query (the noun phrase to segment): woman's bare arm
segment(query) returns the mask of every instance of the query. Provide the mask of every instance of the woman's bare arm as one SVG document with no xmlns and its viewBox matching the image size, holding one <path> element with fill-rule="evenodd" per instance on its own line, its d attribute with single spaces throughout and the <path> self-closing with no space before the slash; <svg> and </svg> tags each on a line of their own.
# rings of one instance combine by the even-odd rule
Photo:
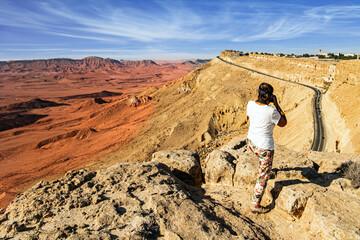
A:
<svg viewBox="0 0 360 240">
<path fill-rule="evenodd" d="M 287 120 L 285 114 L 282 110 L 278 103 L 277 99 L 275 95 L 272 95 L 272 101 L 274 104 L 274 105 L 279 113 L 280 113 L 281 117 L 277 125 L 280 127 L 283 127 L 287 125 Z"/>
</svg>

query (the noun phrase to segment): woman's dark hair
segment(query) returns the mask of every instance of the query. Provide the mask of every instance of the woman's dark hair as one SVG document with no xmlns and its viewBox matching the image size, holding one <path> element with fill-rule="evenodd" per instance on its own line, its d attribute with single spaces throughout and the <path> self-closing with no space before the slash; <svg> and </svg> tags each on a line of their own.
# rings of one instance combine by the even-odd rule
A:
<svg viewBox="0 0 360 240">
<path fill-rule="evenodd" d="M 270 84 L 266 83 L 261 83 L 258 90 L 259 93 L 258 98 L 263 100 L 266 101 L 270 101 L 273 93 L 273 88 Z"/>
</svg>

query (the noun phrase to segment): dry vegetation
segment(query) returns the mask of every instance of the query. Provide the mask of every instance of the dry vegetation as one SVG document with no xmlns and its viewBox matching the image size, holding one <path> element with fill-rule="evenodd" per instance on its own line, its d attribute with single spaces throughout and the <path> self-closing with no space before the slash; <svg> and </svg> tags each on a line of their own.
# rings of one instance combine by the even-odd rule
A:
<svg viewBox="0 0 360 240">
<path fill-rule="evenodd" d="M 340 169 L 339 169 L 343 176 L 348 179 L 351 180 L 352 186 L 357 189 L 358 188 L 360 187 L 360 162 L 355 162 L 351 161 L 341 165 Z"/>
</svg>

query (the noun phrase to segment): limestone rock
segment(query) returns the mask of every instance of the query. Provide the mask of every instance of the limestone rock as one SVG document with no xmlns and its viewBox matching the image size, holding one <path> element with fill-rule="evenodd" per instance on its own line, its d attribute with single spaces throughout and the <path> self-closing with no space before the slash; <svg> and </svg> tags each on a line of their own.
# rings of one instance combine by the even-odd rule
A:
<svg viewBox="0 0 360 240">
<path fill-rule="evenodd" d="M 287 212 L 287 213 L 296 217 L 300 217 L 306 206 L 308 197 L 305 192 L 299 189 L 299 187 L 289 186 L 283 186 L 279 192 L 280 192 L 276 202 L 276 206 L 277 206 L 281 209 Z"/>
<path fill-rule="evenodd" d="M 203 195 L 198 189 L 185 184 L 177 178 L 165 164 L 154 162 L 147 163 L 128 163 L 118 164 L 106 169 L 90 172 L 83 170 L 70 172 L 60 180 L 39 183 L 14 200 L 6 210 L 6 217 L 0 225 L 0 239 L 115 239 L 230 239 L 269 239 L 267 233 L 240 213 L 227 208 Z M 99 196 L 102 201 L 94 201 L 90 200 L 93 195 Z M 80 204 L 87 199 L 88 205 Z M 73 207 L 66 207 L 69 203 Z"/>
<path fill-rule="evenodd" d="M 360 239 L 360 203 L 359 190 L 354 189 L 349 180 L 343 178 L 335 169 L 323 172 L 317 171 L 322 166 L 315 154 L 309 154 L 292 151 L 280 145 L 276 145 L 273 167 L 274 176 L 269 180 L 261 205 L 270 207 L 270 212 L 262 216 L 254 214 L 249 211 L 251 195 L 257 175 L 258 159 L 254 154 L 246 150 L 245 139 L 237 137 L 221 148 L 210 153 L 205 160 L 204 176 L 206 182 L 199 189 L 184 183 L 187 179 L 175 174 L 182 171 L 192 176 L 196 175 L 192 169 L 199 164 L 195 153 L 183 150 L 175 151 L 163 151 L 155 153 L 152 162 L 144 163 L 124 163 L 94 172 L 83 170 L 69 172 L 61 179 L 51 182 L 42 181 L 16 198 L 0 216 L 0 239 L 6 239 L 127 239 L 320 239 Z M 326 155 L 329 162 L 333 161 L 330 155 Z"/>
<path fill-rule="evenodd" d="M 340 191 L 344 191 L 353 189 L 351 182 L 351 180 L 343 178 L 337 178 L 333 180 L 330 185 L 329 188 Z"/>
<path fill-rule="evenodd" d="M 140 105 L 141 103 L 141 101 L 139 100 L 137 96 L 128 96 L 128 106 L 132 107 L 136 107 Z"/>
<path fill-rule="evenodd" d="M 319 173 L 323 173 L 327 172 L 329 173 L 337 171 L 337 170 L 341 165 L 350 161 L 360 161 L 360 155 L 350 154 L 329 153 L 323 152 L 309 152 L 311 153 L 307 153 L 307 156 L 313 160 L 318 166 L 319 167 L 318 171 Z"/>
<path fill-rule="evenodd" d="M 202 182 L 202 175 L 199 158 L 198 154 L 196 152 L 184 150 L 176 150 L 172 151 L 161 151 L 155 152 L 152 156 L 152 161 L 160 162 L 166 164 L 171 170 L 174 174 L 176 176 L 183 181 L 188 184 L 196 186 L 200 186 Z"/>
<path fill-rule="evenodd" d="M 201 135 L 198 140 L 200 141 L 198 142 L 203 142 L 201 143 L 207 144 L 212 141 L 212 137 L 208 131 L 207 131 Z"/>
<path fill-rule="evenodd" d="M 304 212 L 302 218 L 304 222 L 303 226 L 308 232 L 310 236 L 314 239 L 360 239 L 360 221 L 357 215 L 359 210 L 360 202 L 359 198 L 349 195 L 345 197 L 342 193 L 330 190 L 325 193 L 321 192 L 315 192 L 313 196 L 309 198 Z"/>
<path fill-rule="evenodd" d="M 320 176 L 316 170 L 312 168 L 306 167 L 308 166 L 304 166 L 302 167 L 296 167 L 292 168 L 282 167 L 279 169 L 274 169 L 274 173 L 275 173 L 277 178 L 280 179 L 300 179 L 304 180 L 315 179 L 319 178 Z"/>
<path fill-rule="evenodd" d="M 209 159 L 221 154 L 234 157 L 232 162 L 236 165 L 233 180 L 233 187 L 226 182 L 215 185 L 216 181 L 206 183 L 203 187 L 210 197 L 234 207 L 241 212 L 247 212 L 251 220 L 272 230 L 271 238 L 280 239 L 360 239 L 360 221 L 357 217 L 360 213 L 360 205 L 359 190 L 354 189 L 349 180 L 345 179 L 337 172 L 337 168 L 345 161 L 340 159 L 342 154 L 332 157 L 333 154 L 319 153 L 296 152 L 279 145 L 275 145 L 275 154 L 273 164 L 273 173 L 267 187 L 261 204 L 270 208 L 270 212 L 263 217 L 249 213 L 250 201 L 257 175 L 258 159 L 254 154 L 247 150 L 244 144 L 245 138 L 236 137 L 227 144 L 221 147 L 222 151 L 216 150 L 209 155 Z M 349 161 L 349 155 L 344 154 L 344 160 Z M 208 163 L 204 172 L 210 172 Z M 213 169 L 219 168 L 214 163 Z M 353 161 L 354 156 L 350 156 Z"/>
<path fill-rule="evenodd" d="M 247 147 L 246 136 L 241 135 L 231 139 L 228 143 L 220 148 L 220 150 L 225 151 L 231 153 L 236 159 L 238 155 L 243 155 L 244 152 L 247 152 Z"/>
<path fill-rule="evenodd" d="M 241 135 L 236 137 L 235 137 L 231 139 L 228 143 L 221 147 L 220 150 L 228 152 L 231 152 L 235 150 L 240 151 L 240 153 L 241 153 L 245 152 L 247 148 L 246 137 L 247 136 Z"/>
<path fill-rule="evenodd" d="M 247 184 L 254 185 L 254 187 L 256 182 L 258 171 L 259 161 L 257 157 L 254 154 L 250 155 L 243 154 L 243 155 L 238 156 L 236 165 L 236 169 L 234 177 L 234 186 L 243 186 Z"/>
<path fill-rule="evenodd" d="M 223 151 L 219 150 L 215 150 L 209 154 L 205 161 L 206 165 L 204 172 L 205 178 L 205 183 L 211 184 L 233 185 L 233 179 L 235 172 L 235 159 L 230 153 Z"/>
</svg>

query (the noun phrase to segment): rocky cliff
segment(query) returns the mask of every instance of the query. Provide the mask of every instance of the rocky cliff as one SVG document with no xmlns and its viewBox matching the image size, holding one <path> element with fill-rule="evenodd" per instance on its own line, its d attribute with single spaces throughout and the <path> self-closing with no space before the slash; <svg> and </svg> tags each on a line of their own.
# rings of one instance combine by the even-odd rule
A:
<svg viewBox="0 0 360 240">
<path fill-rule="evenodd" d="M 263 200 L 263 205 L 268 205 L 272 210 L 263 216 L 253 214 L 249 212 L 250 197 L 257 171 L 257 158 L 247 151 L 243 137 L 237 137 L 210 153 L 204 162 L 200 162 L 197 153 L 183 150 L 158 152 L 153 155 L 151 162 L 117 164 L 106 169 L 94 171 L 81 170 L 68 172 L 63 178 L 50 182 L 40 182 L 16 198 L 0 217 L 0 237 L 6 239 L 195 239 L 360 239 L 359 229 L 360 189 L 354 189 L 349 180 L 345 179 L 335 170 L 348 160 L 359 161 L 359 156 L 342 154 L 302 153 L 291 151 L 277 144 L 272 178 L 269 182 L 268 190 Z M 194 187 L 203 176 L 204 182 L 201 189 Z"/>
<path fill-rule="evenodd" d="M 325 121 L 327 127 L 328 139 L 326 147 L 327 151 L 353 152 L 360 153 L 360 141 L 359 137 L 360 131 L 360 107 L 359 109 L 360 101 L 359 95 L 360 95 L 360 60 L 349 60 L 347 61 L 341 61 L 336 65 L 335 78 L 333 82 L 329 87 L 328 90 L 324 96 L 322 105 L 324 114 L 326 116 Z"/>
</svg>

